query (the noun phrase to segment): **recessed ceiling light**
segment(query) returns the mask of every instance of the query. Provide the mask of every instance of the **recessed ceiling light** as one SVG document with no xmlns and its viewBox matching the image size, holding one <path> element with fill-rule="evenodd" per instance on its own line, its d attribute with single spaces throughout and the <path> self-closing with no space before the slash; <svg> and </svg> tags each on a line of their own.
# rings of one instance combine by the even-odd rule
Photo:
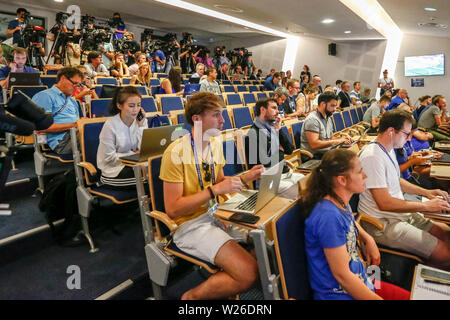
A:
<svg viewBox="0 0 450 320">
<path fill-rule="evenodd" d="M 53 0 L 56 2 L 62 3 L 64 1 L 62 0 Z"/>
<path fill-rule="evenodd" d="M 346 34 L 350 34 L 352 32 L 349 30 L 343 32 Z"/>
<path fill-rule="evenodd" d="M 433 11 L 431 12 L 437 11 L 437 9 L 433 8 L 424 8 L 425 11 Z"/>
<path fill-rule="evenodd" d="M 272 21 L 268 21 L 268 24 L 272 24 L 273 22 Z"/>
<path fill-rule="evenodd" d="M 240 13 L 245 12 L 241 9 L 236 7 L 233 7 L 225 5 L 215 4 L 214 7 L 222 10 L 236 13 Z"/>
<path fill-rule="evenodd" d="M 327 24 L 333 23 L 335 20 L 333 19 L 325 19 L 321 21 L 322 23 Z"/>
</svg>

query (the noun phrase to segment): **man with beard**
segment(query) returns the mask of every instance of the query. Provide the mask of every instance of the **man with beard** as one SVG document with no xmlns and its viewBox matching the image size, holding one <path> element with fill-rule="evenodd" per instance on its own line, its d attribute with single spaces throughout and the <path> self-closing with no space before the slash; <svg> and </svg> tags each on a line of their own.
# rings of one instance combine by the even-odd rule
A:
<svg viewBox="0 0 450 320">
<path fill-rule="evenodd" d="M 249 168 L 261 164 L 268 168 L 284 160 L 284 154 L 292 154 L 294 147 L 290 142 L 284 133 L 280 130 L 281 126 L 281 118 L 279 115 L 278 103 L 275 98 L 257 100 L 255 107 L 255 119 L 252 126 L 247 134 L 245 146 L 246 156 Z M 298 182 L 304 175 L 292 172 L 285 163 L 281 178 L 278 193 L 279 196 L 290 199 L 296 199 L 298 195 Z M 283 88 L 287 94 L 287 89 Z"/>
<path fill-rule="evenodd" d="M 301 149 L 307 150 L 313 154 L 315 159 L 321 159 L 325 152 L 331 149 L 331 147 L 343 143 L 347 144 L 351 143 L 351 138 L 347 137 L 336 139 L 332 139 L 333 131 L 333 126 L 331 116 L 336 110 L 338 97 L 332 92 L 325 92 L 319 96 L 318 103 L 318 109 L 307 116 L 302 127 L 301 134 Z M 303 159 L 304 157 L 302 154 L 302 161 L 306 161 L 309 159 Z"/>
</svg>

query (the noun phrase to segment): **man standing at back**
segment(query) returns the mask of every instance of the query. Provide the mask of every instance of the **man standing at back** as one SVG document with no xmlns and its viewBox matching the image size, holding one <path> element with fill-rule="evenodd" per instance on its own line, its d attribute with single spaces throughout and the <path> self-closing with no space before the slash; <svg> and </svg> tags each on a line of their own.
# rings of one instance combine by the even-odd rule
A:
<svg viewBox="0 0 450 320">
<path fill-rule="evenodd" d="M 244 185 L 260 177 L 264 169 L 260 165 L 239 177 L 225 177 L 223 170 L 225 162 L 221 142 L 218 138 L 224 122 L 222 115 L 223 102 L 220 97 L 212 93 L 198 92 L 191 97 L 185 109 L 185 116 L 192 128 L 192 134 L 187 134 L 172 143 L 165 151 L 162 160 L 160 172 L 160 177 L 164 185 L 164 202 L 167 215 L 176 222 L 179 226 L 173 235 L 173 242 L 184 252 L 217 266 L 220 270 L 198 286 L 185 292 L 182 296 L 182 300 L 205 299 L 216 299 L 229 297 L 250 288 L 258 277 L 257 264 L 254 258 L 225 231 L 222 224 L 214 218 L 214 213 L 217 208 L 217 196 L 241 191 Z"/>
<path fill-rule="evenodd" d="M 402 110 L 394 110 L 384 113 L 380 121 L 378 135 L 374 143 L 367 145 L 361 152 L 359 156 L 363 169 L 367 176 L 366 183 L 367 189 L 360 196 L 358 211 L 379 219 L 384 226 L 381 231 L 371 225 L 362 221 L 361 225 L 374 238 L 376 242 L 389 247 L 408 251 L 424 258 L 434 265 L 443 268 L 450 268 L 450 227 L 442 223 L 434 222 L 424 217 L 420 212 L 440 212 L 444 210 L 450 210 L 450 206 L 448 202 L 448 193 L 439 189 L 428 190 L 412 184 L 401 177 L 399 168 L 394 149 L 403 147 L 406 142 L 411 139 L 413 126 L 415 121 L 410 113 Z M 405 201 L 403 193 L 423 196 L 431 200 L 426 202 Z"/>
<path fill-rule="evenodd" d="M 53 151 L 59 154 L 72 154 L 72 148 L 69 129 L 73 127 L 77 127 L 77 121 L 80 117 L 78 104 L 72 95 L 77 88 L 80 89 L 82 85 L 83 74 L 78 69 L 70 67 L 66 67 L 59 70 L 57 76 L 57 82 L 53 87 L 35 94 L 32 99 L 36 104 L 40 106 L 53 115 L 54 123 L 47 129 L 40 132 L 47 134 L 47 143 Z"/>
<path fill-rule="evenodd" d="M 392 91 L 394 87 L 394 83 L 393 79 L 388 77 L 388 71 L 387 69 L 383 71 L 383 78 L 379 79 L 378 84 L 378 88 L 382 88 L 380 90 L 380 96 L 385 95 L 383 94 L 387 91 Z"/>
<path fill-rule="evenodd" d="M 7 27 L 6 34 L 8 36 L 12 35 L 13 37 L 13 45 L 18 45 L 16 46 L 25 48 L 25 45 L 22 38 L 22 33 L 26 26 L 24 18 L 24 15 L 28 13 L 28 11 L 24 8 L 18 8 L 16 12 L 17 13 L 17 17 L 16 19 L 9 22 Z"/>
</svg>

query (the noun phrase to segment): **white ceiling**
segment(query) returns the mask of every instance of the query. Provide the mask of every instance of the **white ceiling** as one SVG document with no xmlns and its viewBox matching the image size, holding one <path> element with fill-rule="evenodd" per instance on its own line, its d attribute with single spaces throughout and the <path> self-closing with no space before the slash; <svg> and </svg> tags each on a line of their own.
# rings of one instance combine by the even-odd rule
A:
<svg viewBox="0 0 450 320">
<path fill-rule="evenodd" d="M 404 33 L 428 36 L 450 37 L 450 0 L 378 0 L 381 5 Z M 418 23 L 432 23 L 443 24 L 449 27 L 445 28 L 418 27 Z M 425 7 L 438 9 L 434 12 L 428 12 L 424 10 Z"/>
<path fill-rule="evenodd" d="M 334 40 L 371 39 L 382 39 L 383 37 L 338 0 L 204 0 L 188 0 L 189 2 L 278 30 L 295 35 L 314 36 Z M 74 2 L 66 0 L 62 3 L 57 3 L 53 0 L 25 0 L 12 2 L 21 5 L 39 6 L 53 12 L 64 11 L 69 4 L 76 4 L 80 6 L 83 14 L 87 13 L 97 17 L 110 18 L 113 12 L 120 12 L 124 20 L 143 26 L 149 26 L 166 31 L 173 31 L 177 32 L 186 31 L 193 33 L 197 38 L 220 40 L 235 38 L 251 37 L 263 33 L 256 30 L 250 30 L 234 24 L 156 2 L 152 0 L 129 0 L 125 2 L 121 0 L 81 0 Z M 440 24 L 450 24 L 450 0 L 378 0 L 403 32 L 419 34 L 450 37 L 450 28 L 442 30 L 418 27 L 417 22 L 436 22 Z M 214 5 L 224 5 L 241 9 L 243 12 L 237 13 L 215 8 Z M 430 14 L 424 11 L 423 7 L 436 7 L 438 11 Z M 327 25 L 319 22 L 326 18 L 333 18 L 335 22 Z M 351 30 L 352 34 L 345 34 L 344 30 Z M 436 17 L 435 21 L 428 20 L 430 16 Z"/>
</svg>

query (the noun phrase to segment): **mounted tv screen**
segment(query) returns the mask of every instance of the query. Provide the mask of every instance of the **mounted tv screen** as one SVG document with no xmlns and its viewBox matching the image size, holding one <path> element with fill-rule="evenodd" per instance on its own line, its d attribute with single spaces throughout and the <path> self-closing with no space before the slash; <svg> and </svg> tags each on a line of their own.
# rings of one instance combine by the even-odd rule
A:
<svg viewBox="0 0 450 320">
<path fill-rule="evenodd" d="M 406 57 L 404 62 L 405 70 L 405 76 L 436 76 L 445 74 L 445 58 L 444 54 L 435 54 L 431 55 L 417 56 Z"/>
</svg>

